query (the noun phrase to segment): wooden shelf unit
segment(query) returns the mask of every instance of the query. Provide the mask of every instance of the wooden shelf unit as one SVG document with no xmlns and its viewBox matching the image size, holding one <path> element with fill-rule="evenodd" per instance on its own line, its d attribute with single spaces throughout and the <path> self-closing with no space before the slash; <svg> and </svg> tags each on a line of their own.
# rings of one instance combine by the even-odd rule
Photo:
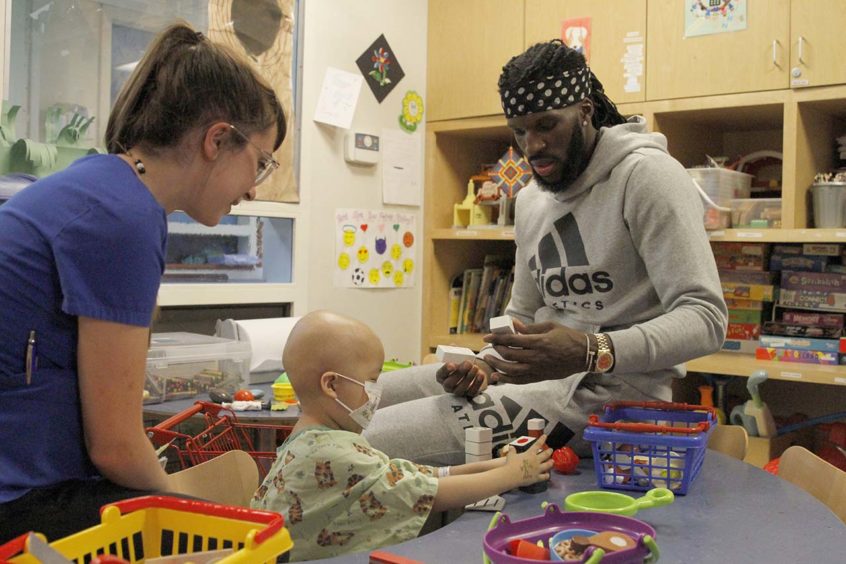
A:
<svg viewBox="0 0 846 564">
<path fill-rule="evenodd" d="M 803 363 L 789 363 L 774 361 L 756 360 L 753 355 L 727 352 L 721 352 L 689 361 L 686 365 L 689 372 L 700 372 L 712 374 L 748 377 L 758 370 L 765 370 L 768 374 L 769 379 L 822 384 L 846 386 L 846 367 L 841 366 L 819 365 Z"/>
<path fill-rule="evenodd" d="M 808 211 L 808 190 L 815 173 L 835 167 L 835 138 L 846 133 L 846 84 L 797 90 L 783 90 L 619 104 L 620 113 L 643 115 L 652 130 L 666 134 L 670 152 L 687 168 L 701 163 L 706 155 L 733 155 L 765 148 L 782 151 L 784 156 L 782 175 L 782 229 L 729 229 L 710 233 L 711 241 L 788 242 L 825 242 L 846 243 L 846 229 L 812 229 Z M 510 145 L 512 137 L 501 115 L 429 122 L 427 127 L 424 220 L 423 311 L 422 346 L 424 353 L 434 350 L 438 344 L 454 344 L 476 349 L 482 345 L 481 334 L 453 335 L 448 334 L 448 296 L 451 278 L 467 268 L 481 266 L 485 254 L 514 252 L 513 227 L 496 229 L 465 229 L 452 227 L 452 205 L 465 197 L 467 180 L 484 163 L 495 162 Z M 816 383 L 846 385 L 846 367 L 837 367 L 757 361 L 748 354 L 720 353 L 689 362 L 688 370 L 748 377 L 755 369 L 767 370 L 771 378 Z"/>
</svg>

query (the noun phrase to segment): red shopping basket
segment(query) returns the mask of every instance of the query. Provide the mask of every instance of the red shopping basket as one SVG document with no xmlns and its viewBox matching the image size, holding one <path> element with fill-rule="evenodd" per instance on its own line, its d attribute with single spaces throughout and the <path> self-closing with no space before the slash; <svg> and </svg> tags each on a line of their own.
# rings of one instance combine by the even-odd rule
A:
<svg viewBox="0 0 846 564">
<path fill-rule="evenodd" d="M 239 422 L 235 413 L 231 410 L 214 403 L 197 401 L 194 405 L 155 426 L 147 428 L 147 435 L 157 448 L 168 445 L 167 452 L 175 452 L 182 468 L 187 468 L 206 461 L 232 450 L 244 450 L 256 460 L 261 479 L 265 477 L 276 456 L 275 448 L 285 440 L 291 432 L 292 426 L 248 423 Z M 180 431 L 175 428 L 197 414 L 202 414 L 204 421 L 204 429 L 193 436 Z M 264 436 L 264 442 L 272 442 L 272 447 L 261 450 L 256 448 L 260 435 Z"/>
<path fill-rule="evenodd" d="M 657 487 L 667 487 L 677 494 L 684 495 L 703 464 L 706 446 L 713 428 L 717 424 L 716 411 L 713 407 L 680 403 L 618 401 L 605 404 L 602 416 L 591 415 L 584 433 L 585 440 L 592 442 L 593 455 L 598 486 L 605 488 L 644 491 Z"/>
</svg>

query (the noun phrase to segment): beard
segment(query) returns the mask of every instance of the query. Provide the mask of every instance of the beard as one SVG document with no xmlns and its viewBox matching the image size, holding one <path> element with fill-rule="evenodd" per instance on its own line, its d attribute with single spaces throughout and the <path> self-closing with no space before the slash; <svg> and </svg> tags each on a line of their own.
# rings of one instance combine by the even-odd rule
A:
<svg viewBox="0 0 846 564">
<path fill-rule="evenodd" d="M 573 131 L 566 154 L 566 160 L 562 162 L 562 168 L 560 178 L 554 182 L 550 182 L 546 181 L 533 171 L 533 177 L 536 183 L 541 189 L 557 194 L 566 191 L 585 169 L 587 165 L 584 134 L 581 128 L 577 126 Z"/>
</svg>

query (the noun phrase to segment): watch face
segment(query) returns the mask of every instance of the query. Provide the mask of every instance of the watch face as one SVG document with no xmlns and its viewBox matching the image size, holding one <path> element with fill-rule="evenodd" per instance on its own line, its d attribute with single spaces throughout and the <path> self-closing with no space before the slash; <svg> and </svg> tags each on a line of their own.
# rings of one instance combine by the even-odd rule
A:
<svg viewBox="0 0 846 564">
<path fill-rule="evenodd" d="M 605 372 L 609 370 L 612 366 L 614 361 L 613 355 L 609 352 L 605 351 L 606 352 L 600 352 L 597 358 L 596 367 L 597 372 Z"/>
</svg>

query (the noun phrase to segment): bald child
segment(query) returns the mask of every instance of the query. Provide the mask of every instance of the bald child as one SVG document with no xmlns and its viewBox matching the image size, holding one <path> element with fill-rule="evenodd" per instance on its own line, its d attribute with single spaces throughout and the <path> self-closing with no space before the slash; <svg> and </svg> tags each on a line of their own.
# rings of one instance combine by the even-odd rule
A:
<svg viewBox="0 0 846 564">
<path fill-rule="evenodd" d="M 509 452 L 505 458 L 451 467 L 435 468 L 389 457 L 371 446 L 360 433 L 370 421 L 380 399 L 379 377 L 384 359 L 383 345 L 371 329 L 359 321 L 325 311 L 315 311 L 303 317 L 292 330 L 283 353 L 283 364 L 301 405 L 301 416 L 287 441 L 279 447 L 275 463 L 253 498 L 252 507 L 283 513 L 293 539 L 292 561 L 319 559 L 398 543 L 417 537 L 430 512 L 459 508 L 487 497 L 549 478 L 551 449 L 545 448 L 545 436 L 538 439 L 537 448 L 521 453 Z"/>
</svg>

